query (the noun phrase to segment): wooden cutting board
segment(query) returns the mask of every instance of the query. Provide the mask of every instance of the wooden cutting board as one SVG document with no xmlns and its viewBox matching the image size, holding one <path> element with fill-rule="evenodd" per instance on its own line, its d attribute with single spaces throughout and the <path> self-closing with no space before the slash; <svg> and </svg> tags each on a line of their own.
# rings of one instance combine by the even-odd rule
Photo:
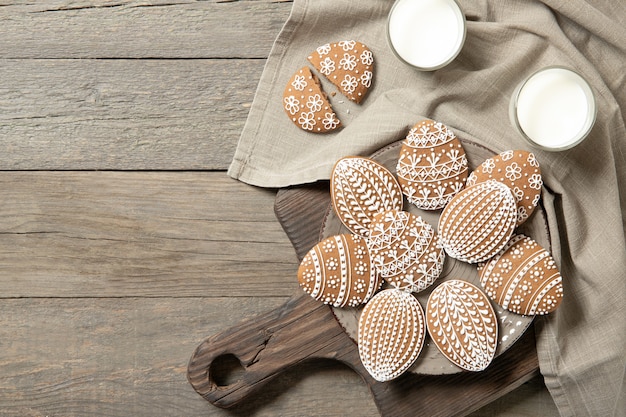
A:
<svg viewBox="0 0 626 417">
<path fill-rule="evenodd" d="M 370 389 L 381 415 L 394 417 L 422 415 L 435 416 L 450 416 L 465 415 L 508 393 L 539 373 L 532 325 L 511 348 L 496 358 L 485 371 L 475 373 L 465 372 L 447 375 L 423 375 L 407 373 L 392 382 L 381 383 L 374 380 L 361 365 L 356 344 L 345 332 L 329 307 L 314 300 L 304 292 L 295 295 L 279 308 L 245 321 L 203 341 L 194 352 L 188 366 L 188 380 L 196 391 L 206 400 L 219 407 L 228 408 L 242 401 L 255 392 L 261 391 L 264 386 L 283 371 L 302 362 L 321 358 L 337 360 L 349 366 L 361 376 Z M 316 184 L 285 189 L 278 192 L 275 204 L 277 218 L 291 240 L 300 259 L 319 241 L 321 228 L 330 203 L 328 182 L 321 182 Z M 237 358 L 244 370 L 242 377 L 231 385 L 218 385 L 212 364 L 231 354 Z"/>
</svg>

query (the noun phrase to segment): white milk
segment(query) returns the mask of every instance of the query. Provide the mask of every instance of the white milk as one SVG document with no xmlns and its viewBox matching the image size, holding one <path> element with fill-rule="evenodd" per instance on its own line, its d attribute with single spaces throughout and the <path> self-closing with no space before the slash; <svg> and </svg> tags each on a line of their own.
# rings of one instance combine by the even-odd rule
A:
<svg viewBox="0 0 626 417">
<path fill-rule="evenodd" d="M 564 68 L 547 68 L 531 76 L 522 86 L 517 96 L 516 108 L 513 117 L 517 117 L 519 127 L 527 137 L 540 146 L 549 149 L 565 149 L 574 145 L 584 138 L 594 123 L 596 109 L 592 91 L 584 79 L 574 72 Z"/>
<path fill-rule="evenodd" d="M 457 3 L 453 0 L 397 0 L 391 12 L 388 21 L 388 33 L 390 42 L 397 55 L 409 64 L 422 69 L 436 69 L 446 64 L 456 57 L 464 42 L 465 36 L 465 19 Z"/>
</svg>

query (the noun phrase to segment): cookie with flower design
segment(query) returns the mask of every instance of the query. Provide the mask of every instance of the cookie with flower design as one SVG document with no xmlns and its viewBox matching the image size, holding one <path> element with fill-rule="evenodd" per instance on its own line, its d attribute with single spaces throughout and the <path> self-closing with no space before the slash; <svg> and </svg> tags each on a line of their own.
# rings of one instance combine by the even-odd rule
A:
<svg viewBox="0 0 626 417">
<path fill-rule="evenodd" d="M 507 185 L 513 193 L 517 204 L 517 225 L 524 223 L 534 211 L 538 204 L 543 183 L 540 166 L 534 154 L 523 150 L 508 150 L 486 160 L 471 173 L 466 181 L 468 186 L 494 179 Z"/>
<path fill-rule="evenodd" d="M 283 96 L 283 107 L 290 120 L 297 126 L 306 131 L 318 133 L 323 133 L 335 130 L 341 126 L 341 122 L 337 117 L 328 100 L 327 96 L 322 89 L 318 79 L 309 68 L 305 66 L 297 71 L 290 79 L 285 88 Z"/>
<path fill-rule="evenodd" d="M 374 63 L 374 58 L 371 50 L 366 46 L 358 41 L 350 40 L 346 40 L 338 42 L 325 44 L 320 46 L 308 56 L 308 59 L 314 67 L 339 89 L 340 92 L 353 102 L 359 103 L 364 99 L 372 84 Z"/>
</svg>

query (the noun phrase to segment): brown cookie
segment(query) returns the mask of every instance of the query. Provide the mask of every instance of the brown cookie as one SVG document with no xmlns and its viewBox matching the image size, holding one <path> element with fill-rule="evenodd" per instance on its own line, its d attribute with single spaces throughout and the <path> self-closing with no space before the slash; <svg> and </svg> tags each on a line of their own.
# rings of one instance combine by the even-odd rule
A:
<svg viewBox="0 0 626 417">
<path fill-rule="evenodd" d="M 489 296 L 502 307 L 514 313 L 524 315 L 540 315 L 552 312 L 560 305 L 563 295 L 562 278 L 551 255 L 534 240 L 524 235 L 516 235 L 510 240 L 502 251 L 484 265 L 479 268 L 479 272 L 481 284 Z"/>
<path fill-rule="evenodd" d="M 298 269 L 298 280 L 303 290 L 315 299 L 335 307 L 356 306 L 368 301 L 380 287 L 380 280 L 371 263 L 369 252 L 364 239 L 360 236 L 351 234 L 343 234 L 329 237 L 318 243 L 305 255 Z"/>
<path fill-rule="evenodd" d="M 419 292 L 431 285 L 439 276 L 443 268 L 445 254 L 433 228 L 420 217 L 401 210 L 390 210 L 376 215 L 370 225 L 370 234 L 367 241 L 373 264 L 383 279 L 396 288 L 412 292 Z"/>
<path fill-rule="evenodd" d="M 350 40 L 333 43 L 330 43 L 320 46 L 308 56 L 308 60 L 312 63 L 314 67 L 339 89 L 339 91 L 349 99 L 357 103 L 362 101 L 372 84 L 374 61 L 372 52 L 363 44 L 359 42 Z"/>
<path fill-rule="evenodd" d="M 319 80 L 312 74 L 310 69 L 305 66 L 296 72 L 290 79 L 285 88 L 283 96 L 283 108 L 290 119 L 295 125 L 304 130 L 316 133 L 323 133 L 335 130 L 341 126 L 341 122 L 339 121 L 319 83 Z"/>
<path fill-rule="evenodd" d="M 386 289 L 376 294 L 364 308 L 360 316 L 358 326 L 358 343 L 359 355 L 365 368 L 375 380 L 382 382 L 392 380 L 408 370 L 418 357 L 423 347 L 426 330 L 424 313 L 417 299 L 410 293 L 395 289 Z"/>
<path fill-rule="evenodd" d="M 522 150 L 508 150 L 486 160 L 471 173 L 467 180 L 467 185 L 473 185 L 490 179 L 494 179 L 507 185 L 511 190 L 516 200 L 518 215 L 517 224 L 518 226 L 525 222 L 534 211 L 538 204 L 543 183 L 539 164 L 534 154 L 530 152 Z"/>
<path fill-rule="evenodd" d="M 404 194 L 409 202 L 424 210 L 434 210 L 443 208 L 465 185 L 468 174 L 468 164 L 466 154 L 459 140 L 449 128 L 441 123 L 426 119 L 416 124 L 409 132 L 403 142 L 396 168 L 398 179 Z"/>
<path fill-rule="evenodd" d="M 397 209 L 402 209 L 403 203 L 402 193 L 394 175 L 382 165 L 372 159 L 355 156 L 341 158 L 335 165 L 331 175 L 330 188 L 333 207 L 339 219 L 350 231 L 365 237 L 369 236 L 369 224 L 375 215 L 386 210 Z"/>
<path fill-rule="evenodd" d="M 517 216 L 517 206 L 511 190 L 505 185 L 495 180 L 490 180 L 466 188 L 457 194 L 443 210 L 439 219 L 438 229 L 442 244 L 447 254 L 452 257 L 465 262 L 474 263 L 482 262 L 496 255 L 506 244 L 512 235 L 516 226 Z"/>
<path fill-rule="evenodd" d="M 469 371 L 480 371 L 485 369 L 494 358 L 498 339 L 497 318 L 488 298 L 480 289 L 466 281 L 458 280 L 445 281 L 434 289 L 428 299 L 426 311 L 426 319 L 429 333 L 438 349 L 451 361 L 458 366 Z"/>
</svg>

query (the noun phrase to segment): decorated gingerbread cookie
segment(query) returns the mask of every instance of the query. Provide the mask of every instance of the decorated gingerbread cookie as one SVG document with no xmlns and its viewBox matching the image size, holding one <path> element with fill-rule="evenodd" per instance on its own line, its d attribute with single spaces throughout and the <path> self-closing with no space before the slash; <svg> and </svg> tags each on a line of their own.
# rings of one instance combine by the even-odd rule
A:
<svg viewBox="0 0 626 417">
<path fill-rule="evenodd" d="M 283 108 L 290 119 L 295 125 L 304 130 L 316 133 L 323 133 L 335 130 L 341 126 L 341 123 L 331 106 L 325 93 L 323 92 L 318 80 L 311 72 L 309 68 L 305 66 L 296 72 L 290 79 L 285 88 L 283 96 Z"/>
<path fill-rule="evenodd" d="M 443 208 L 465 185 L 468 174 L 468 164 L 466 154 L 460 142 L 453 132 L 446 126 L 439 122 L 427 119 L 416 124 L 409 132 L 403 142 L 397 166 L 398 180 L 408 201 L 425 210 L 434 210 Z"/>
<path fill-rule="evenodd" d="M 376 215 L 370 226 L 370 234 L 367 242 L 374 266 L 383 278 L 391 285 L 397 288 L 411 292 L 419 292 L 431 285 L 439 276 L 443 268 L 445 254 L 433 228 L 420 217 L 401 210 L 389 210 Z"/>
<path fill-rule="evenodd" d="M 332 204 L 339 219 L 350 231 L 365 237 L 369 236 L 369 225 L 375 215 L 386 210 L 401 209 L 403 205 L 403 199 L 401 190 L 394 175 L 386 168 L 372 159 L 355 156 L 341 158 L 335 165 L 331 174 L 330 185 Z"/>
<path fill-rule="evenodd" d="M 458 280 L 450 280 L 444 282 L 436 287 L 429 297 L 426 310 L 426 319 L 429 333 L 437 348 L 451 361 L 458 366 L 469 371 L 480 371 L 485 369 L 494 358 L 498 340 L 497 331 L 497 318 L 488 298 L 480 289 L 466 281 Z"/>
<path fill-rule="evenodd" d="M 543 183 L 539 164 L 534 154 L 530 152 L 522 150 L 508 150 L 486 160 L 470 174 L 467 180 L 467 185 L 473 185 L 490 179 L 494 179 L 505 184 L 511 189 L 516 200 L 518 215 L 517 224 L 518 226 L 525 222 L 534 211 L 537 206 L 540 196 Z"/>
<path fill-rule="evenodd" d="M 329 237 L 318 243 L 305 255 L 298 269 L 298 278 L 301 288 L 314 298 L 335 307 L 356 306 L 368 301 L 380 287 L 380 281 L 371 263 L 369 252 L 364 239 L 358 235 L 348 234 L 342 234 Z"/>
<path fill-rule="evenodd" d="M 479 272 L 481 284 L 489 296 L 502 307 L 514 313 L 525 315 L 540 315 L 552 312 L 560 305 L 563 295 L 562 278 L 551 255 L 534 240 L 524 235 L 516 235 L 510 240 L 502 251 L 484 265 L 479 266 Z"/>
<path fill-rule="evenodd" d="M 413 364 L 418 357 L 422 349 L 426 331 L 424 313 L 417 299 L 410 293 L 395 289 L 387 289 L 376 294 L 364 308 L 360 316 L 358 326 L 358 347 L 361 360 L 366 370 L 378 381 L 383 382 L 391 380 L 401 375 Z"/>
<path fill-rule="evenodd" d="M 474 263 L 482 262 L 496 255 L 506 244 L 512 235 L 517 223 L 517 208 L 515 200 L 509 187 L 495 180 L 489 180 L 466 188 L 457 194 L 444 209 L 441 214 L 438 228 L 442 244 L 449 256 L 465 262 Z"/>
<path fill-rule="evenodd" d="M 373 74 L 374 60 L 372 52 L 362 43 L 352 40 L 339 41 L 341 42 L 330 43 L 320 46 L 314 51 L 309 54 L 308 59 L 314 67 L 339 89 L 341 93 L 354 102 L 359 103 L 363 100 L 372 84 Z"/>
</svg>

